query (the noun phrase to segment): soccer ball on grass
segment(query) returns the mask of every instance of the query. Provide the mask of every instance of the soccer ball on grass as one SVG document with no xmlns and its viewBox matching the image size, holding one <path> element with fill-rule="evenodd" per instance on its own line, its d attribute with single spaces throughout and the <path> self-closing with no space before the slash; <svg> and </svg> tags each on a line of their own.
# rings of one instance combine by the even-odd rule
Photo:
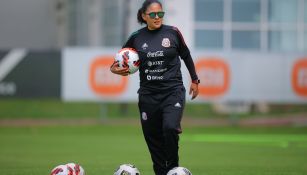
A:
<svg viewBox="0 0 307 175">
<path fill-rule="evenodd" d="M 116 171 L 115 169 L 114 175 L 140 175 L 140 172 L 139 171 L 134 165 L 130 164 L 124 164 L 120 165 L 117 169 Z"/>
<path fill-rule="evenodd" d="M 51 174 L 49 175 L 85 175 L 85 171 L 84 170 L 79 164 L 73 163 L 68 163 L 64 165 L 59 165 L 54 168 L 51 170 Z"/>
<path fill-rule="evenodd" d="M 187 168 L 183 167 L 176 167 L 172 169 L 166 174 L 169 175 L 192 175 L 192 174 Z"/>
<path fill-rule="evenodd" d="M 73 175 L 73 169 L 69 167 L 66 165 L 59 165 L 57 166 L 51 170 L 51 174 L 49 175 Z"/>
</svg>

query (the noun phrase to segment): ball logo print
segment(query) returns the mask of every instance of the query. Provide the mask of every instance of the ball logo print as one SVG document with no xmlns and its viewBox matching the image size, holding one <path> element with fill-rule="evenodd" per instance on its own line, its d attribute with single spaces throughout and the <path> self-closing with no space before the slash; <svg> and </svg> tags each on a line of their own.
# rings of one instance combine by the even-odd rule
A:
<svg viewBox="0 0 307 175">
<path fill-rule="evenodd" d="M 111 73 L 110 70 L 110 66 L 114 61 L 114 60 L 113 56 L 106 56 L 102 57 L 98 57 L 94 59 L 90 66 L 89 81 L 90 86 L 94 93 L 99 94 L 97 95 L 110 96 L 119 95 L 123 93 L 127 87 L 128 85 L 128 81 L 127 77 L 121 76 L 117 76 Z"/>
<path fill-rule="evenodd" d="M 215 97 L 220 96 L 226 93 L 229 88 L 230 80 L 230 72 L 228 64 L 222 59 L 216 58 L 201 58 L 196 63 L 196 70 L 198 73 L 199 77 L 202 81 L 199 85 L 199 92 L 200 96 L 207 97 Z"/>
<path fill-rule="evenodd" d="M 293 69 L 292 67 L 292 77 L 291 75 L 292 83 L 292 88 L 293 90 L 298 96 L 307 97 L 307 58 L 303 58 L 298 60 L 294 63 Z"/>
</svg>

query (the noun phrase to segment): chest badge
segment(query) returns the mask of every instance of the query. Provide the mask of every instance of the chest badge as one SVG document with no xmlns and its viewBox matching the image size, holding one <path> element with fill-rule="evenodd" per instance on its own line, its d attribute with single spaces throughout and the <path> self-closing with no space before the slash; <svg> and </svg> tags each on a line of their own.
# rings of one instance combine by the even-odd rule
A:
<svg viewBox="0 0 307 175">
<path fill-rule="evenodd" d="M 162 42 L 162 46 L 167 48 L 170 47 L 170 42 L 169 38 L 163 38 Z"/>
</svg>

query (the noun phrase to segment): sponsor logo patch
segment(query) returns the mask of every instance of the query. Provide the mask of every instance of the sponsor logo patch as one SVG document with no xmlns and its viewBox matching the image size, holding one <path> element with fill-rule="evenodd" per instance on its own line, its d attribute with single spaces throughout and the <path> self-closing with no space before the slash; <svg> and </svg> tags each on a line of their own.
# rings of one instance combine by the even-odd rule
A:
<svg viewBox="0 0 307 175">
<path fill-rule="evenodd" d="M 149 66 L 162 65 L 163 65 L 164 61 L 148 61 L 147 64 Z"/>
<path fill-rule="evenodd" d="M 153 76 L 147 75 L 147 79 L 148 81 L 155 80 L 163 80 L 164 78 L 164 76 Z"/>
<path fill-rule="evenodd" d="M 164 52 L 162 51 L 157 51 L 153 52 L 148 52 L 147 55 L 148 58 L 162 57 L 164 56 Z"/>
<path fill-rule="evenodd" d="M 167 69 L 168 68 L 165 68 L 161 69 L 157 69 L 151 70 L 147 69 L 146 68 L 144 72 L 147 74 L 148 73 L 161 73 L 166 71 Z"/>
</svg>

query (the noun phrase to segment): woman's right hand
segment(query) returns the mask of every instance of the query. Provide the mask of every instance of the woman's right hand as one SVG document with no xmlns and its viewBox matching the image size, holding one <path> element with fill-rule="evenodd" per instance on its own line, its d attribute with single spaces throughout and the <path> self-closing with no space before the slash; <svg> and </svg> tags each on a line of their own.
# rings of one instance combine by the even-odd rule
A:
<svg viewBox="0 0 307 175">
<path fill-rule="evenodd" d="M 119 63 L 115 61 L 110 68 L 110 70 L 112 73 L 120 75 L 125 76 L 129 75 L 129 68 L 127 67 L 122 67 L 124 68 L 119 67 Z"/>
</svg>

